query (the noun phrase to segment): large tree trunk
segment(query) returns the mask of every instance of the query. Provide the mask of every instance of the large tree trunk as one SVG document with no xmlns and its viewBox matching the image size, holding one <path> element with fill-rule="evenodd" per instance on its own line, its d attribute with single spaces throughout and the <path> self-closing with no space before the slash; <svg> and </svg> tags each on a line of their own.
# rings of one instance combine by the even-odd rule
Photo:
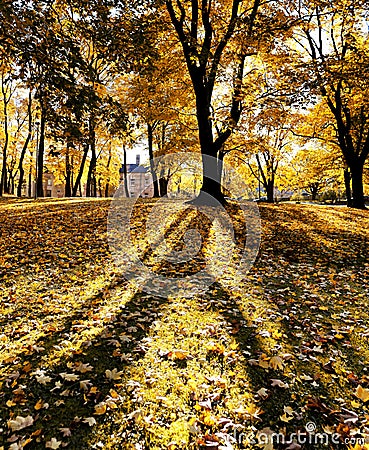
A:
<svg viewBox="0 0 369 450">
<path fill-rule="evenodd" d="M 309 187 L 310 187 L 311 197 L 312 195 L 312 201 L 315 201 L 317 198 L 317 196 L 319 188 L 319 183 L 317 182 L 313 183 L 311 183 Z"/>
<path fill-rule="evenodd" d="M 266 192 L 267 196 L 267 202 L 270 203 L 274 203 L 274 181 L 273 179 L 269 179 L 265 187 Z"/>
<path fill-rule="evenodd" d="M 225 202 L 224 195 L 222 191 L 221 182 L 221 172 L 219 169 L 219 161 L 217 156 L 209 155 L 209 152 L 202 152 L 203 179 L 203 183 L 200 192 L 197 203 L 202 203 L 203 199 L 207 205 L 210 201 L 210 205 L 211 204 L 219 202 L 222 204 Z M 210 200 L 211 197 L 215 200 Z"/>
<path fill-rule="evenodd" d="M 155 165 L 154 163 L 153 146 L 153 126 L 149 123 L 147 123 L 148 141 L 149 156 L 150 160 L 150 165 L 153 182 L 153 186 L 154 190 L 153 195 L 154 199 L 159 197 L 159 188 Z"/>
<path fill-rule="evenodd" d="M 41 113 L 40 120 L 40 130 L 38 146 L 37 151 L 37 167 L 36 190 L 36 197 L 44 197 L 43 186 L 43 179 L 44 161 L 45 139 L 45 110 L 43 104 L 42 99 L 40 99 L 40 109 Z"/>
<path fill-rule="evenodd" d="M 80 190 L 80 194 L 82 197 L 81 186 L 81 181 L 83 174 L 86 161 L 89 150 L 89 143 L 85 143 L 83 154 L 78 174 L 76 178 L 75 183 L 73 187 L 72 194 L 73 197 L 76 197 L 78 189 Z"/>
<path fill-rule="evenodd" d="M 347 203 L 347 206 L 350 207 L 352 206 L 352 201 L 351 182 L 351 174 L 349 168 L 345 168 L 344 171 L 344 180 Z"/>
<path fill-rule="evenodd" d="M 214 142 L 214 138 L 212 128 L 211 115 L 209 97 L 206 88 L 203 87 L 200 80 L 196 86 L 196 80 L 193 79 L 196 97 L 196 113 L 198 125 L 199 137 L 202 158 L 203 178 L 202 186 L 198 197 L 189 203 L 196 204 L 208 204 L 216 206 L 218 204 L 225 204 L 225 199 L 221 188 L 222 168 L 222 159 L 219 158 L 221 148 L 217 148 Z"/>
<path fill-rule="evenodd" d="M 160 172 L 160 177 L 159 181 L 160 189 L 160 196 L 162 197 L 166 197 L 168 194 L 168 187 L 170 176 L 170 169 L 169 167 L 168 172 L 169 173 L 165 174 L 165 168 L 162 168 Z"/>
<path fill-rule="evenodd" d="M 351 173 L 352 193 L 352 207 L 360 209 L 365 209 L 364 193 L 363 186 L 363 166 L 357 164 L 350 168 Z"/>
</svg>

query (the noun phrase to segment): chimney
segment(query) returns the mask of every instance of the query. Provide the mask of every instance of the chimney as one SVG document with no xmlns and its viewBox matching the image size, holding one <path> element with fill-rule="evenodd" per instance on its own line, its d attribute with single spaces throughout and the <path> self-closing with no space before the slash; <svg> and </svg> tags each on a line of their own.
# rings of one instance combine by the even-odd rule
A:
<svg viewBox="0 0 369 450">
<path fill-rule="evenodd" d="M 140 155 L 136 155 L 136 165 L 139 166 L 140 164 Z"/>
</svg>

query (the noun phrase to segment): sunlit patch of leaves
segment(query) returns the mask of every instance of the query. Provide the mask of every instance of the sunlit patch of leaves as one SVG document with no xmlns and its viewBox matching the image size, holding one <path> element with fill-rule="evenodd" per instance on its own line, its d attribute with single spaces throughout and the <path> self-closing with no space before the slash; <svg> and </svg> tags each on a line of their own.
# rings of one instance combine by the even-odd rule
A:
<svg viewBox="0 0 369 450">
<path fill-rule="evenodd" d="M 315 422 L 318 432 L 339 433 L 343 438 L 367 433 L 369 394 L 368 303 L 369 281 L 367 212 L 298 205 L 268 206 L 262 208 L 263 238 L 258 260 L 248 275 L 235 290 L 222 286 L 221 280 L 209 288 L 206 294 L 187 299 L 173 297 L 168 300 L 145 294 L 126 282 L 111 260 L 106 240 L 106 221 L 109 201 L 22 202 L 1 206 L 0 215 L 4 226 L 0 243 L 2 264 L 0 399 L 1 448 L 73 448 L 228 449 L 255 448 L 255 439 L 263 433 L 279 432 L 287 435 L 303 430 L 307 422 Z M 137 239 L 145 242 L 140 231 L 153 202 L 147 200 L 135 214 Z M 176 232 L 166 234 L 173 247 L 180 245 L 181 234 L 176 223 Z M 237 228 L 237 210 L 229 209 Z M 275 449 L 288 447 L 275 444 Z"/>
</svg>

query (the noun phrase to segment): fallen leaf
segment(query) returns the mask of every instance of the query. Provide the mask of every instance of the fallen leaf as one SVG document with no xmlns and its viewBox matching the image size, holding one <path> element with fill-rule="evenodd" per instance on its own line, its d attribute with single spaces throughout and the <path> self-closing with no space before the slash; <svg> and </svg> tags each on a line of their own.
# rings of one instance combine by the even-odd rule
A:
<svg viewBox="0 0 369 450">
<path fill-rule="evenodd" d="M 286 383 L 285 383 L 282 381 L 278 379 L 271 379 L 270 382 L 271 380 L 271 385 L 272 387 L 276 386 L 282 388 L 287 388 L 290 386 Z"/>
<path fill-rule="evenodd" d="M 106 378 L 108 378 L 110 380 L 117 380 L 121 379 L 121 377 L 123 373 L 122 370 L 120 373 L 115 367 L 112 371 L 108 369 L 105 372 Z"/>
<path fill-rule="evenodd" d="M 107 407 L 105 403 L 100 403 L 96 405 L 95 406 L 95 415 L 102 415 L 106 413 Z"/>
<path fill-rule="evenodd" d="M 79 379 L 79 375 L 73 374 L 64 373 L 60 373 L 60 376 L 67 381 L 78 381 Z"/>
<path fill-rule="evenodd" d="M 269 367 L 270 367 L 275 370 L 283 370 L 283 359 L 278 356 L 274 356 L 270 359 L 269 363 Z"/>
<path fill-rule="evenodd" d="M 87 417 L 89 418 L 86 418 L 81 422 L 86 423 L 91 427 L 96 424 L 96 420 L 92 417 Z"/>
<path fill-rule="evenodd" d="M 365 403 L 365 402 L 369 401 L 369 389 L 364 388 L 360 385 L 359 385 L 356 390 L 355 393 L 356 396 Z"/>
<path fill-rule="evenodd" d="M 8 421 L 8 427 L 13 431 L 15 431 L 20 430 L 32 425 L 34 422 L 34 420 L 32 416 L 23 417 L 21 416 L 17 416 L 16 419 Z"/>
<path fill-rule="evenodd" d="M 266 388 L 262 388 L 258 390 L 257 393 L 262 399 L 264 399 L 268 397 L 268 390 Z"/>
<path fill-rule="evenodd" d="M 54 450 L 59 448 L 62 443 L 61 441 L 57 441 L 57 439 L 55 438 L 51 438 L 51 440 L 47 442 L 46 443 L 46 448 L 54 449 Z"/>
<path fill-rule="evenodd" d="M 62 433 L 63 437 L 70 437 L 72 433 L 71 432 L 70 428 L 59 428 L 59 431 Z"/>
</svg>

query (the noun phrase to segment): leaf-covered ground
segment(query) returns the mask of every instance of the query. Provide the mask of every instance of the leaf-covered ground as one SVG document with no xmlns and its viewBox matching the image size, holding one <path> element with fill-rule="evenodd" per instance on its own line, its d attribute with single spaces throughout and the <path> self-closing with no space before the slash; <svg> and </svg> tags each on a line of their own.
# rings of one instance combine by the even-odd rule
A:
<svg viewBox="0 0 369 450">
<path fill-rule="evenodd" d="M 261 206 L 263 234 L 258 258 L 248 276 L 233 288 L 231 283 L 214 283 L 204 295 L 187 298 L 171 296 L 168 300 L 142 292 L 125 280 L 121 268 L 114 265 L 107 241 L 107 219 L 109 200 L 4 201 L 0 202 L 0 324 L 0 449 L 157 449 L 278 449 L 369 448 L 359 438 L 369 434 L 369 257 L 369 212 L 338 208 L 298 205 Z M 148 200 L 142 202 L 134 217 L 133 238 L 145 257 L 150 257 L 142 226 L 155 202 Z M 183 218 L 169 226 L 166 235 L 174 247 L 181 245 Z M 230 205 L 229 210 L 239 235 L 245 231 L 237 207 Z M 209 225 L 199 221 L 199 232 L 209 233 Z M 273 432 L 285 436 L 276 440 Z M 186 267 L 191 274 L 197 267 Z M 200 258 L 194 261 L 201 266 Z"/>
</svg>

